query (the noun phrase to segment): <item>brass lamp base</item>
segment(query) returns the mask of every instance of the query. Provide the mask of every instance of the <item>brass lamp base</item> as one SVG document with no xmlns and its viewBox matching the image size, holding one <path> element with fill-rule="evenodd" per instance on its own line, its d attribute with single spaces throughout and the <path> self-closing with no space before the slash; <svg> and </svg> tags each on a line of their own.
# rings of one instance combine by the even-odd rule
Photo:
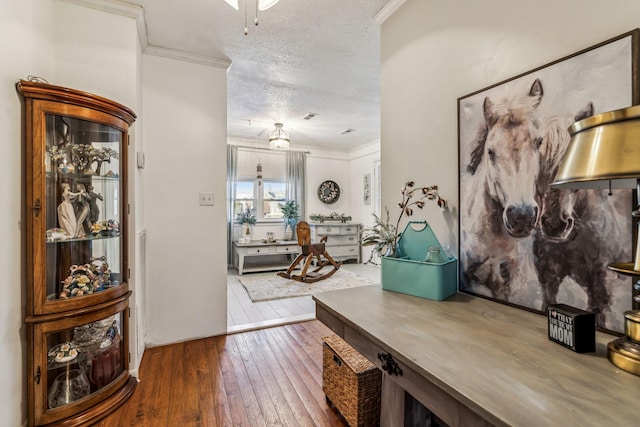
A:
<svg viewBox="0 0 640 427">
<path fill-rule="evenodd" d="M 622 337 L 608 343 L 608 347 L 607 356 L 611 363 L 623 370 L 631 373 L 640 376 L 640 344 L 632 342 L 625 337 Z"/>
<path fill-rule="evenodd" d="M 640 310 L 632 310 L 624 312 L 625 322 L 625 336 L 608 343 L 607 352 L 608 359 L 616 366 L 623 370 L 634 374 L 640 376 Z M 634 263 L 616 263 L 608 265 L 609 269 L 621 274 L 632 276 L 640 276 L 639 271 L 635 269 Z M 634 289 L 640 290 L 640 280 L 634 284 Z M 637 295 L 633 298 L 637 303 L 638 297 Z"/>
</svg>

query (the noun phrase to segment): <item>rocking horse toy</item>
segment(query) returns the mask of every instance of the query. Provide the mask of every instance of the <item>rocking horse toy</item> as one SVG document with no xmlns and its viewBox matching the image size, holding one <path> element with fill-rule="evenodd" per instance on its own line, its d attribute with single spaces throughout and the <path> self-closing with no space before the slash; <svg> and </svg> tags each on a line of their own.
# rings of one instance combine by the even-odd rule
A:
<svg viewBox="0 0 640 427">
<path fill-rule="evenodd" d="M 336 262 L 327 252 L 325 248 L 326 236 L 321 239 L 320 243 L 311 244 L 311 236 L 309 224 L 304 221 L 300 221 L 296 226 L 296 231 L 298 239 L 298 243 L 302 251 L 291 264 L 286 272 L 281 272 L 277 273 L 278 276 L 304 283 L 311 283 L 325 279 L 333 275 L 341 266 L 343 262 Z M 292 275 L 292 271 L 297 267 L 297 265 L 304 260 L 302 270 L 300 275 Z M 316 268 L 308 272 L 310 265 L 314 258 L 316 259 Z M 320 273 L 322 269 L 329 264 L 334 268 L 324 273 Z"/>
</svg>

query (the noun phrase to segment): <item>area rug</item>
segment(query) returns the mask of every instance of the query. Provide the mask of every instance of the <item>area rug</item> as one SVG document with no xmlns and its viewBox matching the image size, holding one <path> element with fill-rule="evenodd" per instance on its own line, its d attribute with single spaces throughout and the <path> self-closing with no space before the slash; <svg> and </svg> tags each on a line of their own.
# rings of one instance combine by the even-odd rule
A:
<svg viewBox="0 0 640 427">
<path fill-rule="evenodd" d="M 253 274 L 248 274 L 237 277 L 247 291 L 250 297 L 253 302 L 264 301 L 310 295 L 318 292 L 350 288 L 375 284 L 375 282 L 357 275 L 345 269 L 339 269 L 334 275 L 326 279 L 312 283 L 302 283 L 277 276 L 276 272 Z"/>
</svg>

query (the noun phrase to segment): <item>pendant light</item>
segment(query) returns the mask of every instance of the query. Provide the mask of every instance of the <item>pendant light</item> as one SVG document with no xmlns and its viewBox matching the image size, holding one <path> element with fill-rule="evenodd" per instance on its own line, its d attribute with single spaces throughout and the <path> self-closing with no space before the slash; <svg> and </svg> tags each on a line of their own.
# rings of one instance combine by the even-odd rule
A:
<svg viewBox="0 0 640 427">
<path fill-rule="evenodd" d="M 258 183 L 258 187 L 262 185 L 263 170 L 258 149 L 257 137 L 256 136 L 255 149 L 256 153 L 258 153 L 257 156 L 257 161 L 256 170 Z"/>
<path fill-rule="evenodd" d="M 269 145 L 270 149 L 275 150 L 285 151 L 289 149 L 290 139 L 288 133 L 282 130 L 283 124 L 281 123 L 275 123 L 275 130 L 271 134 L 269 138 Z"/>
</svg>

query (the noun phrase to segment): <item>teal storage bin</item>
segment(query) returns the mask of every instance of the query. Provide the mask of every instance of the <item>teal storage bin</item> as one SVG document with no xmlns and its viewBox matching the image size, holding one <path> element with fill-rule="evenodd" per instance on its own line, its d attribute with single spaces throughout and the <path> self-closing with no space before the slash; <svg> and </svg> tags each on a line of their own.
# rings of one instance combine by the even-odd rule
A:
<svg viewBox="0 0 640 427">
<path fill-rule="evenodd" d="M 381 283 L 383 289 L 438 301 L 444 300 L 457 292 L 457 259 L 453 257 L 448 258 L 445 252 L 430 226 L 426 221 L 412 221 L 407 224 L 398 241 L 397 257 L 382 257 L 382 276 Z M 426 262 L 427 253 L 430 247 L 438 248 L 444 259 L 440 262 Z"/>
</svg>

